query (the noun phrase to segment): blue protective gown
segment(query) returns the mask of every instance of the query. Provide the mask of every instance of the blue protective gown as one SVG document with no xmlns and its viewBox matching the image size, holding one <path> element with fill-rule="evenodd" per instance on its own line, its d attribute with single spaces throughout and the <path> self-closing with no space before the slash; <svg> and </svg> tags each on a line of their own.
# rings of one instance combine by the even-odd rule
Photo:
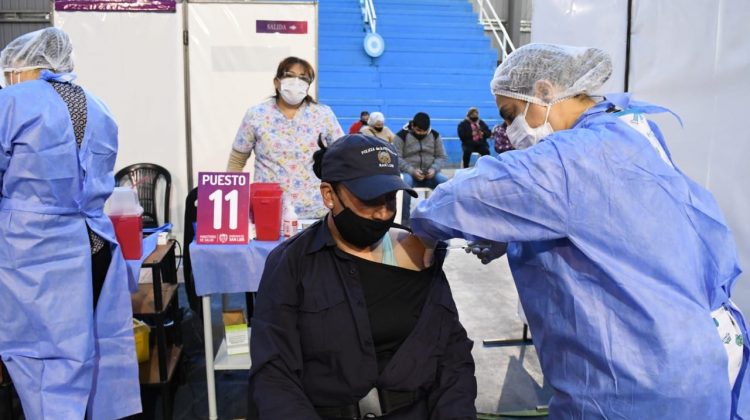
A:
<svg viewBox="0 0 750 420">
<path fill-rule="evenodd" d="M 132 325 L 132 311 L 125 264 L 109 218 L 103 214 L 104 202 L 114 188 L 113 168 L 117 149 L 117 127 L 108 110 L 100 101 L 87 93 L 87 123 L 82 144 L 78 150 L 66 104 L 47 81 L 36 80 L 16 84 L 0 91 L 0 354 L 13 380 L 27 419 L 83 419 L 87 406 L 92 419 L 113 419 L 141 412 L 138 373 Z M 111 244 L 112 260 L 94 314 L 91 266 L 91 252 L 86 225 Z"/>
<path fill-rule="evenodd" d="M 608 110 L 614 105 L 625 112 L 650 113 L 665 110 L 648 104 L 631 102 L 627 95 L 614 95 L 585 112 L 570 130 L 555 132 L 533 148 L 480 159 L 474 169 L 457 172 L 453 180 L 438 187 L 430 198 L 421 204 L 410 220 L 415 233 L 441 239 L 456 237 L 509 243 L 508 259 L 545 376 L 554 390 L 549 412 L 552 419 L 750 419 L 750 374 L 746 373 L 748 361 L 748 331 L 741 314 L 729 304 L 731 289 L 740 272 L 733 238 L 711 194 L 660 158 L 648 140 Z M 744 363 L 733 390 L 729 389 L 726 354 L 710 313 L 721 306 L 730 307 L 744 334 Z M 655 124 L 648 123 L 665 150 L 663 138 Z"/>
</svg>

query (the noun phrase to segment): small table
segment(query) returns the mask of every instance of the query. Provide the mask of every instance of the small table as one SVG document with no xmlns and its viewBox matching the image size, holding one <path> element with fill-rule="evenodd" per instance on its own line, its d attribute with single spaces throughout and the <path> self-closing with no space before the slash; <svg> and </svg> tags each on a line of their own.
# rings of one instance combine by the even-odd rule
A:
<svg viewBox="0 0 750 420">
<path fill-rule="evenodd" d="M 189 245 L 193 274 L 195 282 L 196 294 L 202 296 L 205 352 L 209 416 L 210 420 L 217 420 L 217 413 L 215 383 L 215 370 L 241 370 L 251 368 L 250 354 L 227 355 L 225 339 L 222 341 L 215 359 L 214 356 L 210 294 L 253 292 L 257 291 L 263 272 L 266 259 L 272 250 L 283 241 L 251 241 L 246 245 L 203 245 L 193 242 Z"/>
<path fill-rule="evenodd" d="M 181 357 L 182 349 L 179 325 L 180 315 L 177 300 L 178 285 L 176 268 L 175 241 L 170 239 L 166 245 L 156 245 L 156 234 L 143 238 L 143 254 L 140 260 L 125 260 L 128 267 L 129 283 L 132 292 L 131 299 L 134 316 L 151 319 L 156 329 L 156 346 L 150 349 L 150 360 L 139 364 L 139 381 L 142 385 L 158 387 L 162 398 L 163 418 L 172 419 L 172 403 L 173 397 L 171 380 Z M 152 284 L 137 284 L 141 268 L 150 268 L 152 272 Z M 167 340 L 166 321 L 171 317 L 175 326 L 174 340 L 170 345 Z"/>
</svg>

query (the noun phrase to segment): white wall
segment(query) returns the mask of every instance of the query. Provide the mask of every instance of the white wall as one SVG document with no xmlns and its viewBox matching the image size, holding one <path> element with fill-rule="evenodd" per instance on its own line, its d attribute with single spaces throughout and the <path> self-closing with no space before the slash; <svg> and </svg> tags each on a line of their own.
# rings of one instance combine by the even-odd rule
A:
<svg viewBox="0 0 750 420">
<path fill-rule="evenodd" d="M 677 0 L 645 1 L 634 0 L 631 35 L 630 90 L 636 98 L 666 106 L 682 116 L 684 129 L 672 117 L 654 116 L 664 133 L 677 165 L 694 180 L 709 189 L 717 199 L 737 242 L 742 267 L 750 271 L 750 226 L 745 218 L 750 212 L 750 190 L 741 180 L 750 179 L 750 166 L 745 161 L 750 154 L 750 144 L 746 121 L 746 102 L 750 95 L 750 40 L 745 29 L 750 18 L 750 3 L 742 0 L 695 0 L 688 3 Z M 616 68 L 614 80 L 608 83 L 603 91 L 622 91 L 623 85 L 627 0 L 534 0 L 532 41 L 597 46 L 613 54 Z M 750 276 L 743 275 L 734 290 L 734 300 L 746 314 L 750 312 Z"/>
<path fill-rule="evenodd" d="M 119 151 L 116 163 L 116 171 L 130 164 L 142 162 L 156 163 L 168 169 L 172 177 L 172 187 L 170 220 L 175 224 L 174 234 L 181 238 L 184 201 L 187 191 L 186 177 L 187 173 L 186 154 L 182 38 L 182 4 L 177 4 L 177 13 L 95 12 L 54 12 L 54 24 L 68 33 L 74 46 L 75 71 L 78 76 L 77 82 L 100 98 L 109 106 L 119 126 Z"/>
<path fill-rule="evenodd" d="M 623 91 L 624 82 L 625 54 L 625 45 L 627 21 L 627 0 L 607 0 L 585 1 L 557 0 L 533 0 L 531 42 L 543 42 L 594 47 L 603 49 L 611 55 L 613 61 L 614 69 L 612 76 L 602 88 L 601 92 Z"/>
<path fill-rule="evenodd" d="M 207 3 L 203 4 L 191 4 L 188 15 L 190 39 L 190 79 L 194 178 L 201 171 L 225 171 L 232 143 L 245 113 L 249 107 L 260 102 L 274 94 L 273 80 L 279 62 L 287 56 L 294 55 L 307 60 L 317 69 L 317 4 L 227 4 Z M 308 34 L 256 34 L 255 20 L 308 21 Z M 253 162 L 249 162 L 245 170 L 251 172 Z M 310 88 L 314 93 L 317 84 Z"/>
</svg>

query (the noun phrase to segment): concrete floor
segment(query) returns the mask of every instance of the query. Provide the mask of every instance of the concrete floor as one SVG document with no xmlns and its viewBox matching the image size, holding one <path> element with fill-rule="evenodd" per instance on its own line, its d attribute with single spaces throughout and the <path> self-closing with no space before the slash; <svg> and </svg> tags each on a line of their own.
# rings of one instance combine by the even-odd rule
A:
<svg viewBox="0 0 750 420">
<path fill-rule="evenodd" d="M 517 295 L 506 260 L 500 259 L 485 266 L 461 249 L 450 250 L 444 268 L 451 285 L 462 323 L 475 343 L 473 353 L 475 359 L 478 388 L 476 407 L 479 412 L 492 413 L 533 408 L 547 403 L 552 394 L 551 389 L 544 384 L 536 352 L 532 345 L 499 346 L 483 346 L 482 341 L 490 338 L 521 339 L 523 325 L 517 315 Z M 202 327 L 198 318 L 189 316 L 183 323 L 185 362 L 182 369 L 184 381 L 178 388 L 175 401 L 175 419 L 207 419 L 205 364 L 203 357 Z M 246 417 L 247 371 L 231 372 L 220 372 L 216 374 L 219 419 L 237 419 Z M 221 299 L 212 299 L 212 307 L 214 324 L 214 347 L 218 348 L 222 328 L 220 324 Z M 244 306 L 244 295 L 231 295 L 229 301 L 231 306 Z M 465 241 L 453 240 L 450 246 L 459 248 Z M 161 418 L 158 406 L 156 413 L 142 418 Z M 182 291 L 181 298 L 183 307 L 188 307 Z"/>
<path fill-rule="evenodd" d="M 502 258 L 484 266 L 473 256 L 459 249 L 450 251 L 443 268 L 450 282 L 461 320 L 469 335 L 475 342 L 473 353 L 475 359 L 478 390 L 476 405 L 478 412 L 493 413 L 533 408 L 539 405 L 546 405 L 552 395 L 551 388 L 545 386 L 534 345 L 484 346 L 483 339 L 518 339 L 522 338 L 523 324 L 517 315 L 518 297 L 506 259 Z M 453 240 L 451 246 L 462 246 L 465 241 Z"/>
</svg>

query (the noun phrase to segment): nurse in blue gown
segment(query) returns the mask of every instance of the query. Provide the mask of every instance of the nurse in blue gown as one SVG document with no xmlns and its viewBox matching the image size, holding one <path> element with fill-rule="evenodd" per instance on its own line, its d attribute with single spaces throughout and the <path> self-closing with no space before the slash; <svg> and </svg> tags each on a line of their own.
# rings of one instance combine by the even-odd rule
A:
<svg viewBox="0 0 750 420">
<path fill-rule="evenodd" d="M 590 93 L 602 86 L 613 70 L 609 56 L 601 50 L 532 43 L 517 50 L 496 70 L 491 87 L 515 151 L 480 159 L 474 169 L 459 171 L 451 181 L 438 187 L 429 199 L 421 203 L 411 220 L 415 233 L 431 239 L 463 238 L 483 243 L 480 256 L 485 263 L 505 252 L 534 338 L 545 377 L 555 392 L 550 404 L 550 419 L 750 419 L 750 375 L 748 371 L 748 338 L 745 320 L 730 298 L 740 271 L 734 241 L 713 195 L 683 174 L 671 157 L 659 128 L 645 115 L 670 111 L 618 93 L 595 99 Z"/>
<path fill-rule="evenodd" d="M 103 214 L 103 204 L 114 188 L 113 168 L 117 150 L 117 125 L 101 101 L 73 83 L 72 47 L 68 36 L 57 28 L 48 28 L 16 38 L 0 53 L 0 61 L 8 87 L 0 91 L 0 354 L 17 389 L 26 419 L 109 419 L 120 418 L 140 412 L 141 406 L 126 267 L 109 218 Z"/>
</svg>

